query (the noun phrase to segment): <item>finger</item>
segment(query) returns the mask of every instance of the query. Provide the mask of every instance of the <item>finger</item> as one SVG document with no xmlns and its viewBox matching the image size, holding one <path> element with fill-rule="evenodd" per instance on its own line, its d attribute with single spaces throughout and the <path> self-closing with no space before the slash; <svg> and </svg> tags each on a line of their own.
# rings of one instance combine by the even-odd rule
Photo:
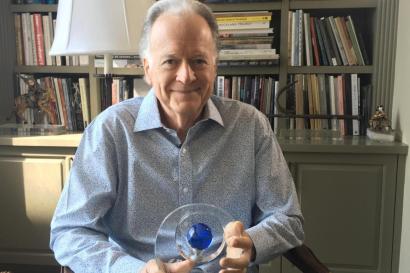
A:
<svg viewBox="0 0 410 273">
<path fill-rule="evenodd" d="M 223 269 L 218 272 L 220 273 L 244 273 L 244 270 L 242 269 Z"/>
<path fill-rule="evenodd" d="M 240 237 L 236 236 L 233 236 L 228 239 L 227 240 L 227 245 L 231 247 L 246 249 L 251 249 L 253 246 L 253 242 L 249 236 L 245 231 Z"/>
<path fill-rule="evenodd" d="M 180 262 L 173 263 L 169 263 L 165 264 L 166 268 L 168 273 L 186 273 L 191 272 L 192 268 L 194 267 L 195 263 L 194 261 L 188 259 Z"/>
<path fill-rule="evenodd" d="M 225 257 L 220 260 L 220 266 L 223 268 L 242 269 L 248 267 L 250 261 L 250 257 L 248 255 L 244 255 L 239 258 L 233 258 Z"/>
</svg>

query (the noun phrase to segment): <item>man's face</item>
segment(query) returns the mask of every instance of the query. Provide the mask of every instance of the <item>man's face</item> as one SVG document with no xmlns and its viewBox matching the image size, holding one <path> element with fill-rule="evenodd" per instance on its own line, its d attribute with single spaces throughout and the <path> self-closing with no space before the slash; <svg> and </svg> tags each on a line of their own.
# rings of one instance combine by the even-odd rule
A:
<svg viewBox="0 0 410 273">
<path fill-rule="evenodd" d="M 147 82 L 153 86 L 156 96 L 160 103 L 160 107 L 168 119 L 174 119 L 178 117 L 186 117 L 190 119 L 197 119 L 211 94 L 216 73 L 216 51 L 210 29 L 205 20 L 198 15 L 191 13 L 185 13 L 177 15 L 166 13 L 158 17 L 152 28 L 149 51 L 151 56 L 150 60 L 144 59 L 144 69 Z"/>
</svg>

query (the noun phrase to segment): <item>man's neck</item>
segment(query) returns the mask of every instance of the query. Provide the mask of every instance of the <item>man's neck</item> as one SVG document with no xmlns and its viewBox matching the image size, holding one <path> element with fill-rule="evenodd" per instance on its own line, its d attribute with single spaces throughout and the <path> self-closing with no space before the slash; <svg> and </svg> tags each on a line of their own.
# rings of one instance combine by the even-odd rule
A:
<svg viewBox="0 0 410 273">
<path fill-rule="evenodd" d="M 201 117 L 202 116 L 203 110 L 197 114 L 191 115 L 179 115 L 175 113 L 172 113 L 168 114 L 165 110 L 160 107 L 161 120 L 163 124 L 167 127 L 176 131 L 181 143 L 183 143 L 186 137 L 188 131 Z"/>
</svg>

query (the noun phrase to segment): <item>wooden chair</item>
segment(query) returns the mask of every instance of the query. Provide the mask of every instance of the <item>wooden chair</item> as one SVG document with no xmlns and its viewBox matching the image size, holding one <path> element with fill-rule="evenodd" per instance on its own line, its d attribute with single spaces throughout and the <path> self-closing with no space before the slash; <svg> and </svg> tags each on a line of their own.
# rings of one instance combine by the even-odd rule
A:
<svg viewBox="0 0 410 273">
<path fill-rule="evenodd" d="M 302 272 L 305 273 L 330 273 L 330 270 L 316 257 L 311 249 L 305 245 L 300 246 L 290 250 L 282 255 L 286 258 Z M 67 267 L 61 267 L 61 273 L 74 273 Z"/>
</svg>

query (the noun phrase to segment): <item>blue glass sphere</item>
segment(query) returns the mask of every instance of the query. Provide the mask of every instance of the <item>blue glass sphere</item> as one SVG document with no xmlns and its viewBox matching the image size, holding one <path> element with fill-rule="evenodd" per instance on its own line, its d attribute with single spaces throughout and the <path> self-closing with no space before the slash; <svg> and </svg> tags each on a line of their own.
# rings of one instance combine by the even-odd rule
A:
<svg viewBox="0 0 410 273">
<path fill-rule="evenodd" d="M 191 228 L 188 231 L 187 235 L 187 239 L 191 247 L 195 249 L 202 250 L 208 248 L 211 242 L 213 237 L 212 234 L 210 227 L 205 224 L 201 223 L 196 223 L 198 224 L 193 224 Z"/>
</svg>

